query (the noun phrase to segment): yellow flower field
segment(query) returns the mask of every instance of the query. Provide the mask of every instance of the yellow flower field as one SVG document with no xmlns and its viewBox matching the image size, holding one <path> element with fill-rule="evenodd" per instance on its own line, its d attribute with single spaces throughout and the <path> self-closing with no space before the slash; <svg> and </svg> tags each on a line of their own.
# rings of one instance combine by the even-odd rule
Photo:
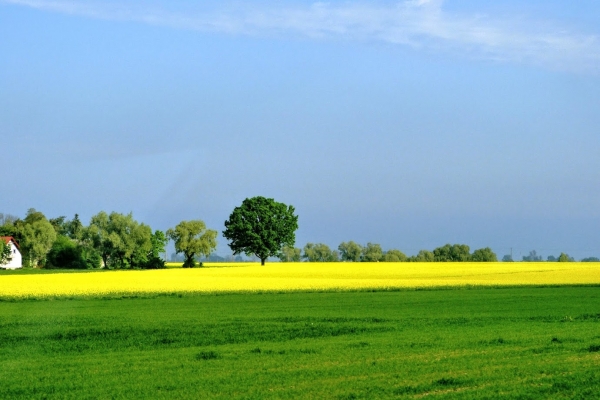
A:
<svg viewBox="0 0 600 400">
<path fill-rule="evenodd" d="M 0 275 L 0 297 L 37 297 L 71 295 L 97 295 L 187 292 L 236 292 L 306 290 L 341 290 L 411 288 L 450 286 L 543 285 L 578 284 L 600 284 L 600 263 L 514 263 L 269 263 L 265 266 L 250 263 L 228 264 L 204 264 L 210 268 L 152 270 L 144 271 L 115 271 L 20 275 Z"/>
</svg>

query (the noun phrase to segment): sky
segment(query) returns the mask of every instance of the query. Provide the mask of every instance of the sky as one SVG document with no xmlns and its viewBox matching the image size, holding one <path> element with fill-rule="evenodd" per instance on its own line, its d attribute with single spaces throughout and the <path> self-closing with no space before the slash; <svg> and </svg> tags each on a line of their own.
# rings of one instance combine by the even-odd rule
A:
<svg viewBox="0 0 600 400">
<path fill-rule="evenodd" d="M 32 207 L 50 217 L 79 215 L 84 223 L 100 211 L 128 213 L 155 229 L 168 229 L 183 220 L 199 219 L 220 232 L 231 211 L 247 197 L 264 196 L 294 206 L 299 217 L 296 246 L 321 242 L 335 249 L 342 241 L 371 242 L 413 254 L 449 243 L 466 243 L 473 249 L 490 246 L 500 257 L 512 251 L 516 260 L 534 250 L 545 257 L 566 252 L 578 258 L 600 255 L 600 3 L 590 0 L 473 1 L 465 0 L 336 1 L 324 2 L 251 0 L 237 1 L 136 0 L 127 2 L 88 0 L 0 0 L 0 135 L 3 139 L 4 182 L 0 189 L 0 211 L 22 217 Z M 232 254 L 221 236 L 217 253 Z"/>
</svg>

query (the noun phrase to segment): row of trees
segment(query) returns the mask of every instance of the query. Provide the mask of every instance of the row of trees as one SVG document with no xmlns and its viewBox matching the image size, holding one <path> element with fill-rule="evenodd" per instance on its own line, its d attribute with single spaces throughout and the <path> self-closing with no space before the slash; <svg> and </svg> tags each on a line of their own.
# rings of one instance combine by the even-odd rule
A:
<svg viewBox="0 0 600 400">
<path fill-rule="evenodd" d="M 336 251 L 322 243 L 308 243 L 303 249 L 292 247 L 284 247 L 279 255 L 279 259 L 284 262 L 296 262 L 305 260 L 311 262 L 333 262 L 337 261 L 358 262 L 462 262 L 468 261 L 479 262 L 490 262 L 497 261 L 497 255 L 488 247 L 470 252 L 469 246 L 458 244 L 451 245 L 447 244 L 432 251 L 422 250 L 415 256 L 407 256 L 402 251 L 395 249 L 384 251 L 379 244 L 369 243 L 363 246 L 353 241 L 341 243 Z"/>
<path fill-rule="evenodd" d="M 209 257 L 216 247 L 217 231 L 208 229 L 201 220 L 183 221 L 168 231 L 152 230 L 149 226 L 134 219 L 131 213 L 127 214 L 100 212 L 92 217 L 88 226 L 82 224 L 77 214 L 70 220 L 63 216 L 49 220 L 40 212 L 31 208 L 24 219 L 0 213 L 0 236 L 13 236 L 20 244 L 26 266 L 43 266 L 49 268 L 95 268 L 101 266 L 112 269 L 131 268 L 164 268 L 164 261 L 160 258 L 169 240 L 173 240 L 176 252 L 183 254 L 184 267 L 194 267 L 199 257 Z M 407 256 L 397 248 L 384 251 L 379 244 L 369 243 L 363 246 L 353 241 L 340 243 L 336 251 L 323 243 L 307 243 L 303 249 L 295 247 L 295 232 L 298 228 L 298 216 L 294 214 L 295 208 L 261 196 L 245 199 L 240 206 L 235 208 L 226 222 L 223 234 L 235 256 L 242 254 L 258 257 L 263 265 L 268 258 L 276 257 L 285 262 L 298 261 L 321 262 L 343 261 L 354 262 L 490 262 L 497 261 L 497 255 L 488 247 L 471 252 L 469 246 L 462 244 L 446 245 L 430 250 L 422 250 L 415 256 Z M 563 252 L 558 258 L 549 257 L 547 261 L 575 261 Z M 541 261 L 541 257 L 533 250 L 523 261 Z M 0 262 L 5 255 L 5 245 L 0 250 Z M 503 261 L 512 261 L 512 257 L 504 256 Z M 597 261 L 592 257 L 583 261 Z"/>
<path fill-rule="evenodd" d="M 574 258 L 565 253 L 561 253 L 558 257 L 551 255 L 547 257 L 546 261 L 551 262 L 574 262 L 575 260 Z M 540 262 L 544 261 L 543 257 L 537 254 L 536 250 L 531 250 L 528 255 L 522 257 L 522 261 L 529 262 Z M 596 257 L 588 257 L 581 260 L 583 262 L 600 262 L 600 259 Z M 510 262 L 514 261 L 512 255 L 505 255 L 501 261 Z"/>
<path fill-rule="evenodd" d="M 48 220 L 44 214 L 31 208 L 24 219 L 0 214 L 0 236 L 13 236 L 19 244 L 25 266 L 34 267 L 80 269 L 103 267 L 111 269 L 149 269 L 164 268 L 164 261 L 160 255 L 164 252 L 169 239 L 173 239 L 177 251 L 183 253 L 186 259 L 184 266 L 189 267 L 195 264 L 194 258 L 198 255 L 209 255 L 216 247 L 216 231 L 207 229 L 203 221 L 183 221 L 174 228 L 165 232 L 158 230 L 153 231 L 149 226 L 134 219 L 131 213 L 127 214 L 100 212 L 92 217 L 88 226 L 83 225 L 77 214 L 70 220 L 63 216 Z"/>
</svg>

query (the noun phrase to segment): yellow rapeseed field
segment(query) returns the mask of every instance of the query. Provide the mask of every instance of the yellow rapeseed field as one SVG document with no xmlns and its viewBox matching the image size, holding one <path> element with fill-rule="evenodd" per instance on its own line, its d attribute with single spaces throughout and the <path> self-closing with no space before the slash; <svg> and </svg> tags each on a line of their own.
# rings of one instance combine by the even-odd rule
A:
<svg viewBox="0 0 600 400">
<path fill-rule="evenodd" d="M 514 263 L 269 263 L 265 266 L 251 263 L 227 264 L 204 264 L 209 268 L 152 270 L 144 271 L 119 271 L 18 275 L 0 275 L 0 297 L 46 297 L 50 296 L 132 294 L 185 292 L 239 292 L 311 290 L 348 290 L 435 287 L 444 286 L 549 285 L 572 284 L 600 284 L 600 263 Z"/>
</svg>

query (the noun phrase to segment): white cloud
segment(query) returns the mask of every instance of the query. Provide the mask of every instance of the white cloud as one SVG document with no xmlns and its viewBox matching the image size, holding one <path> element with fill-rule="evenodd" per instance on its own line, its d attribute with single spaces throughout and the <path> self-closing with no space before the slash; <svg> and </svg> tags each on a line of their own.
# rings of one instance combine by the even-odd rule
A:
<svg viewBox="0 0 600 400">
<path fill-rule="evenodd" d="M 286 6 L 279 2 L 274 5 L 244 3 L 236 8 L 224 6 L 221 10 L 191 13 L 175 12 L 139 4 L 135 6 L 93 1 L 53 0 L 0 0 L 0 3 L 18 5 L 49 11 L 101 19 L 132 21 L 174 28 L 231 34 L 263 36 L 299 36 L 317 39 L 329 39 L 375 41 L 409 46 L 427 51 L 444 52 L 470 57 L 541 66 L 553 69 L 584 72 L 598 72 L 600 68 L 600 41 L 598 36 L 567 31 L 548 22 L 519 19 L 495 18 L 483 15 L 468 15 L 446 12 L 443 7 L 443 0 L 408 0 L 394 4 L 365 2 L 334 4 L 317 2 L 307 6 L 292 5 Z"/>
</svg>

